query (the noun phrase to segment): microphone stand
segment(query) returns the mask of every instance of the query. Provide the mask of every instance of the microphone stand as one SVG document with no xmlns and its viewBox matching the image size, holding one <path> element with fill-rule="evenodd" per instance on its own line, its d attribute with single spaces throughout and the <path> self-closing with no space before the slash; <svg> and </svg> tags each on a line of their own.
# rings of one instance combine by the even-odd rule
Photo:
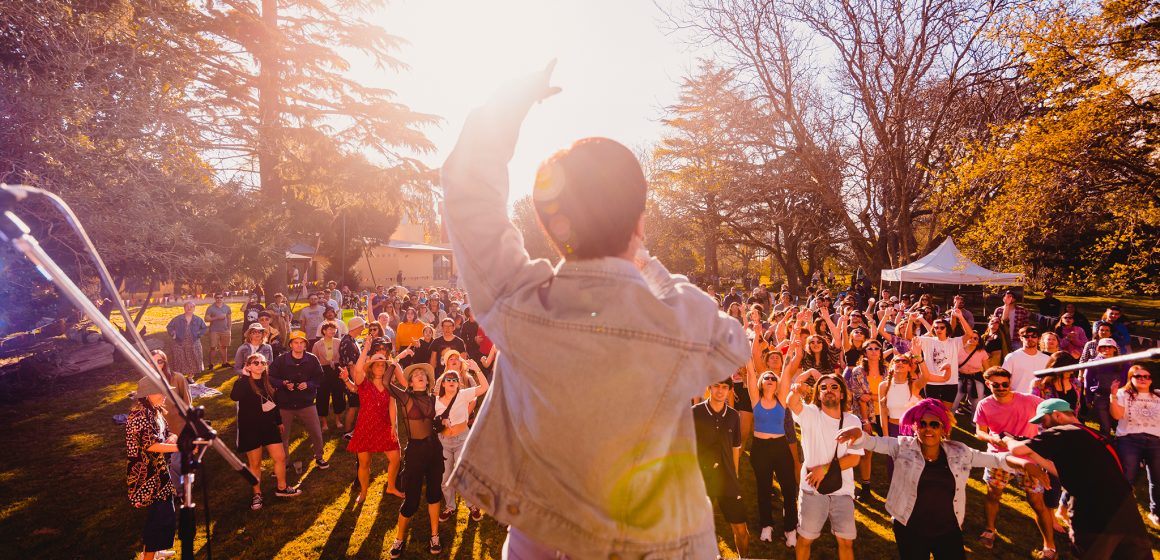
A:
<svg viewBox="0 0 1160 560">
<path fill-rule="evenodd" d="M 155 381 L 186 422 L 186 426 L 178 437 L 178 446 L 181 456 L 180 488 L 182 496 L 179 533 L 182 544 L 182 558 L 194 558 L 193 542 L 195 531 L 195 505 L 192 493 L 192 485 L 206 449 L 212 448 L 240 475 L 251 485 L 257 484 L 257 479 L 250 471 L 217 436 L 216 432 L 204 421 L 204 407 L 193 407 L 179 397 L 153 363 L 138 351 L 44 250 L 25 223 L 9 210 L 5 210 L 0 221 L 0 238 L 10 243 L 30 260 L 45 277 L 50 281 L 96 325 L 106 340 L 115 346 L 139 372 Z M 136 335 L 129 315 L 125 312 L 126 329 Z M 122 311 L 126 308 L 114 289 L 110 296 L 116 299 Z M 204 446 L 196 453 L 198 445 Z"/>
<path fill-rule="evenodd" d="M 1086 369 L 1094 367 L 1130 362 L 1153 360 L 1160 360 L 1160 348 L 1153 349 L 1107 358 L 1085 362 L 1067 366 L 1038 370 L 1034 372 L 1034 376 L 1039 377 L 1044 375 L 1055 374 L 1071 371 Z"/>
</svg>

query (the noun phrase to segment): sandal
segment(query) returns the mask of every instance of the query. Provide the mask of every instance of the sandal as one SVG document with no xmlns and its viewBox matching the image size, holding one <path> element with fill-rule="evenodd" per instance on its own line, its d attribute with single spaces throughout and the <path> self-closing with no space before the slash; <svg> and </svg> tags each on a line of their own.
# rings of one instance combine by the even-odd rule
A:
<svg viewBox="0 0 1160 560">
<path fill-rule="evenodd" d="M 982 532 L 979 538 L 981 543 L 983 547 L 989 550 L 993 548 L 995 540 L 995 532 L 990 530 Z"/>
<path fill-rule="evenodd" d="M 261 493 L 253 494 L 251 502 L 251 509 L 255 511 L 262 509 L 263 505 L 263 497 Z"/>
</svg>

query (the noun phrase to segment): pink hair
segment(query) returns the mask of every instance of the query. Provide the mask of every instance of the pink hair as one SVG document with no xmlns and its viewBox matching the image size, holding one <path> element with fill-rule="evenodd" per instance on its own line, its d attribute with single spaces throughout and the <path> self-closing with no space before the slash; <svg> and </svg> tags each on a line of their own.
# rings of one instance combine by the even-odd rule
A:
<svg viewBox="0 0 1160 560">
<path fill-rule="evenodd" d="M 948 413 L 945 405 L 940 400 L 932 398 L 928 398 L 920 401 L 906 410 L 899 423 L 899 435 L 913 436 L 916 432 L 915 426 L 922 417 L 929 414 L 935 417 L 942 423 L 949 435 L 953 420 Z"/>
</svg>

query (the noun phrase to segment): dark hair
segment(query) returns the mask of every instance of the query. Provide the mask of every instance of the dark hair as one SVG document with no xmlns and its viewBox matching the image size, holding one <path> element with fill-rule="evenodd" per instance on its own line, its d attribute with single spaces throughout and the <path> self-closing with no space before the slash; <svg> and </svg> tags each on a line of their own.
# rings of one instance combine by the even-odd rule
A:
<svg viewBox="0 0 1160 560">
<path fill-rule="evenodd" d="M 989 381 L 993 377 L 1005 377 L 1011 380 L 1012 376 L 1011 373 L 1007 370 L 999 366 L 992 366 L 986 370 L 983 374 L 984 379 Z"/>
<path fill-rule="evenodd" d="M 1079 363 L 1077 359 L 1068 352 L 1064 351 L 1057 351 L 1051 355 L 1045 367 L 1047 369 L 1070 366 Z"/>
<path fill-rule="evenodd" d="M 813 394 L 811 400 L 811 404 L 818 404 L 820 396 L 820 387 L 825 379 L 833 379 L 839 384 L 841 392 L 840 410 L 844 412 L 848 410 L 849 400 L 849 392 L 845 381 L 841 375 L 830 373 L 819 376 L 813 387 Z"/>
<path fill-rule="evenodd" d="M 540 165 L 536 175 L 533 201 L 539 223 L 558 252 L 566 258 L 590 259 L 619 255 L 627 249 L 645 208 L 647 183 L 639 162 L 628 148 L 612 140 L 604 138 L 588 138 L 579 140 L 569 147 L 554 154 Z"/>
</svg>

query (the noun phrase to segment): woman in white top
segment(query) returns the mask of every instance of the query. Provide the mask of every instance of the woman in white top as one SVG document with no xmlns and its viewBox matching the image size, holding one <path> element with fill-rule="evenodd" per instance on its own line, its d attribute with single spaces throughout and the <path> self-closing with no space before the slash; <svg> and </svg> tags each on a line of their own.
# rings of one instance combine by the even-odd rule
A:
<svg viewBox="0 0 1160 560">
<path fill-rule="evenodd" d="M 899 425 L 903 415 L 910 407 L 919 401 L 922 388 L 930 381 L 945 381 L 950 378 L 950 372 L 946 371 L 937 376 L 931 374 L 922 356 L 922 341 L 916 336 L 909 353 L 900 353 L 893 356 L 890 369 L 891 376 L 880 383 L 878 393 L 882 432 L 889 437 L 897 437 L 899 433 Z M 891 479 L 893 475 L 893 460 L 887 457 L 887 478 Z M 915 375 L 916 368 L 920 372 Z"/>
<path fill-rule="evenodd" d="M 1119 389 L 1119 381 L 1113 381 L 1111 387 L 1111 416 L 1118 421 L 1115 446 L 1128 481 L 1134 485 L 1140 462 L 1144 461 L 1149 483 L 1150 504 L 1148 518 L 1154 525 L 1160 525 L 1160 473 L 1160 420 L 1160 392 L 1153 389 L 1151 373 L 1142 365 L 1133 365 L 1128 372 L 1128 385 Z"/>
<path fill-rule="evenodd" d="M 435 404 L 436 419 L 442 422 L 444 428 L 439 434 L 445 464 L 443 476 L 443 488 L 446 505 L 439 517 L 441 522 L 449 521 L 456 513 L 457 495 L 446 485 L 454 466 L 458 460 L 467 437 L 468 423 L 471 407 L 476 399 L 486 393 L 489 387 L 489 383 L 474 359 L 462 360 L 464 376 L 471 376 L 477 386 L 471 387 L 463 387 L 464 381 L 459 372 L 448 367 L 438 379 L 436 384 L 437 396 Z M 482 520 L 482 514 L 478 507 L 468 504 L 472 521 Z"/>
</svg>

